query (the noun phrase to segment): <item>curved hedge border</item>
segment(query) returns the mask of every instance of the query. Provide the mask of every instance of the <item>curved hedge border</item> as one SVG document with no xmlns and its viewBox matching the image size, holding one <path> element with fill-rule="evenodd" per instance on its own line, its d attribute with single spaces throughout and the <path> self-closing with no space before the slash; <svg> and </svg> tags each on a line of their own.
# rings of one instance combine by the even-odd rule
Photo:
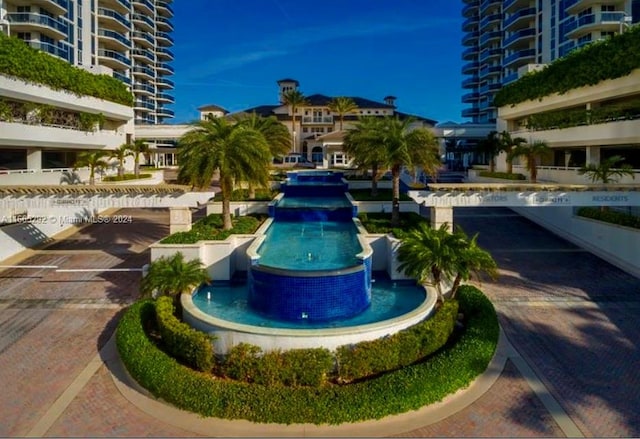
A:
<svg viewBox="0 0 640 439">
<path fill-rule="evenodd" d="M 0 73 L 34 83 L 47 86 L 55 90 L 66 90 L 80 96 L 90 96 L 110 101 L 131 107 L 134 101 L 133 95 L 122 81 L 107 75 L 96 75 L 76 67 L 62 60 L 29 46 L 19 39 L 14 37 L 8 37 L 0 32 Z"/>
<path fill-rule="evenodd" d="M 329 386 L 318 388 L 305 388 L 273 387 L 222 380 L 184 367 L 155 346 L 144 331 L 145 322 L 154 318 L 154 303 L 149 300 L 137 302 L 123 316 L 116 331 L 116 342 L 122 361 L 133 378 L 154 395 L 180 408 L 204 415 L 230 419 L 245 419 L 256 422 L 334 424 L 381 418 L 388 415 L 407 412 L 438 401 L 459 389 L 467 386 L 486 369 L 494 353 L 498 340 L 499 328 L 496 313 L 490 301 L 476 287 L 462 286 L 458 294 L 460 309 L 466 316 L 467 327 L 456 342 L 449 344 L 425 361 L 384 375 L 378 378 L 344 386 Z"/>
<path fill-rule="evenodd" d="M 604 80 L 618 78 L 628 75 L 634 70 L 640 67 L 640 26 L 636 26 L 621 34 L 605 40 L 593 43 L 571 52 L 567 55 L 554 61 L 542 70 L 528 74 L 514 82 L 503 87 L 497 92 L 494 98 L 494 104 L 498 107 L 517 104 L 524 101 L 538 99 L 556 93 L 562 94 L 570 90 L 584 86 L 594 85 Z"/>
<path fill-rule="evenodd" d="M 640 217 L 628 213 L 612 210 L 603 210 L 598 207 L 582 207 L 577 211 L 577 215 L 583 217 L 617 225 L 638 229 L 640 229 Z"/>
<path fill-rule="evenodd" d="M 526 180 L 526 178 L 523 174 L 517 173 L 497 172 L 483 171 L 478 172 L 478 176 L 482 177 L 495 178 L 511 180 Z"/>
</svg>

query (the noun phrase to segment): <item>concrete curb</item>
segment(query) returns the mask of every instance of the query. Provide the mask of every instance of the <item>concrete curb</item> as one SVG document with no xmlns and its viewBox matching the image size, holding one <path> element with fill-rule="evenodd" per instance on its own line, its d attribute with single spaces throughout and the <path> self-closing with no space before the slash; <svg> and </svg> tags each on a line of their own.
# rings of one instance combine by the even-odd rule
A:
<svg viewBox="0 0 640 439">
<path fill-rule="evenodd" d="M 120 359 L 116 349 L 115 334 L 106 345 L 104 360 L 111 374 L 114 384 L 123 397 L 139 409 L 162 422 L 195 434 L 210 436 L 239 437 L 297 437 L 301 436 L 320 437 L 385 437 L 417 429 L 445 419 L 470 405 L 490 389 L 503 371 L 508 355 L 508 342 L 501 328 L 496 351 L 485 372 L 472 382 L 468 387 L 446 397 L 441 401 L 412 412 L 388 416 L 382 419 L 336 425 L 292 424 L 293 425 L 255 423 L 245 420 L 232 420 L 213 418 L 204 418 L 200 415 L 179 409 L 154 398 L 129 375 Z"/>
</svg>

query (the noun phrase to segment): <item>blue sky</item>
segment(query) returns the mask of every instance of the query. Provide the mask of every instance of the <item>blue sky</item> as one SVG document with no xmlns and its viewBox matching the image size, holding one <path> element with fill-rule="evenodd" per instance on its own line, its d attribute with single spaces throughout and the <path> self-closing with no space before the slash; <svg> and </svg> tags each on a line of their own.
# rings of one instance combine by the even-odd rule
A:
<svg viewBox="0 0 640 439">
<path fill-rule="evenodd" d="M 173 3 L 174 12 L 175 66 L 175 123 L 189 122 L 197 118 L 199 105 L 217 104 L 233 112 L 257 105 L 277 103 L 277 79 L 296 78 L 304 95 L 319 93 L 331 96 L 358 96 L 378 101 L 387 95 L 394 95 L 399 110 L 444 122 L 449 120 L 462 121 L 461 86 L 461 16 L 462 2 L 454 0 L 178 0 Z"/>
</svg>

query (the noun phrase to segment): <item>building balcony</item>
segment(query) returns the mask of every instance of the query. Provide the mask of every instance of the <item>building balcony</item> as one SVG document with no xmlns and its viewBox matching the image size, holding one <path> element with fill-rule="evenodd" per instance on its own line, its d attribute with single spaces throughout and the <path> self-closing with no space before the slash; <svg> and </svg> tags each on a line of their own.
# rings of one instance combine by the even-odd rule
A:
<svg viewBox="0 0 640 439">
<path fill-rule="evenodd" d="M 156 110 L 156 116 L 160 118 L 170 118 L 174 117 L 174 111 L 166 108 L 161 107 Z"/>
<path fill-rule="evenodd" d="M 464 32 L 468 32 L 477 31 L 479 26 L 479 22 L 477 17 L 470 17 L 465 20 L 462 25 L 462 29 Z"/>
<path fill-rule="evenodd" d="M 464 65 L 463 66 L 461 70 L 461 73 L 467 75 L 471 74 L 476 73 L 480 65 L 478 62 L 471 62 Z"/>
<path fill-rule="evenodd" d="M 132 21 L 135 25 L 137 30 L 141 31 L 154 32 L 154 21 L 150 18 L 141 14 L 135 13 L 130 16 Z"/>
<path fill-rule="evenodd" d="M 158 43 L 163 45 L 166 46 L 173 46 L 174 42 L 174 39 L 166 32 L 156 32 L 155 36 Z"/>
<path fill-rule="evenodd" d="M 174 68 L 170 65 L 167 63 L 159 63 L 156 65 L 156 69 L 159 75 L 173 75 L 174 73 Z"/>
<path fill-rule="evenodd" d="M 169 19 L 165 17 L 157 16 L 156 19 L 156 24 L 158 28 L 158 30 L 168 32 L 172 32 L 174 29 L 174 27 L 170 19 Z"/>
<path fill-rule="evenodd" d="M 499 82 L 492 82 L 494 83 L 490 83 L 482 85 L 478 90 L 481 95 L 484 95 L 489 93 L 491 94 L 496 92 L 501 89 L 503 83 Z"/>
<path fill-rule="evenodd" d="M 514 82 L 519 79 L 519 76 L 517 72 L 516 72 L 506 75 L 503 79 L 503 85 L 506 85 L 510 83 Z"/>
<path fill-rule="evenodd" d="M 43 14 L 37 13 L 10 13 L 5 15 L 11 26 L 11 30 L 14 35 L 20 32 L 37 32 L 57 40 L 66 39 L 68 27 L 64 21 Z"/>
<path fill-rule="evenodd" d="M 483 46 L 493 41 L 495 42 L 499 42 L 502 38 L 503 36 L 503 32 L 498 30 L 498 31 L 485 32 L 481 32 L 480 38 L 479 43 L 480 41 L 480 46 Z"/>
<path fill-rule="evenodd" d="M 154 125 L 156 124 L 156 120 L 154 116 L 150 115 L 140 115 L 135 118 L 134 123 L 136 125 Z"/>
<path fill-rule="evenodd" d="M 302 123 L 305 124 L 333 124 L 334 120 L 333 116 L 318 116 L 320 117 L 312 116 L 303 116 L 302 119 Z"/>
<path fill-rule="evenodd" d="M 98 51 L 98 58 L 101 64 L 116 70 L 125 70 L 131 67 L 131 60 L 123 53 L 112 50 L 100 48 Z"/>
<path fill-rule="evenodd" d="M 512 33 L 507 37 L 503 41 L 503 48 L 505 51 L 510 48 L 513 49 L 519 46 L 528 46 L 530 42 L 535 42 L 536 29 L 523 29 Z"/>
<path fill-rule="evenodd" d="M 158 89 L 172 89 L 175 87 L 174 82 L 164 77 L 158 77 L 155 82 Z"/>
<path fill-rule="evenodd" d="M 531 21 L 535 21 L 536 13 L 536 7 L 530 7 L 532 8 L 521 9 L 514 13 L 504 20 L 503 29 L 506 31 L 512 32 L 520 29 L 525 28 L 531 27 L 530 24 Z"/>
<path fill-rule="evenodd" d="M 535 61 L 536 49 L 523 49 L 515 52 L 507 56 L 503 60 L 503 66 L 506 68 L 516 69 L 520 66 L 532 63 Z"/>
<path fill-rule="evenodd" d="M 462 111 L 462 117 L 469 118 L 473 118 L 478 117 L 479 113 L 480 115 L 479 109 L 474 107 L 475 108 L 472 108 L 466 109 Z"/>
<path fill-rule="evenodd" d="M 115 10 L 125 15 L 129 13 L 131 9 L 131 2 L 128 0 L 101 0 L 99 5 L 107 8 Z"/>
<path fill-rule="evenodd" d="M 461 99 L 462 103 L 474 103 L 478 101 L 480 96 L 478 92 L 471 92 L 473 93 L 468 93 L 463 95 Z"/>
<path fill-rule="evenodd" d="M 155 14 L 155 7 L 151 1 L 149 0 L 133 0 L 132 3 L 136 11 L 138 11 L 142 14 L 146 14 L 152 16 Z"/>
<path fill-rule="evenodd" d="M 156 3 L 157 12 L 161 15 L 169 18 L 173 17 L 174 13 L 173 10 L 170 5 L 171 1 L 161 0 L 157 0 Z"/>
<path fill-rule="evenodd" d="M 151 34 L 145 32 L 135 31 L 131 33 L 131 37 L 134 42 L 139 45 L 148 48 L 153 48 L 156 46 L 156 42 L 154 38 Z"/>
<path fill-rule="evenodd" d="M 513 12 L 522 9 L 528 8 L 535 5 L 535 1 L 529 0 L 505 0 L 503 4 L 503 12 L 506 13 Z"/>
<path fill-rule="evenodd" d="M 474 46 L 467 49 L 463 51 L 462 55 L 462 59 L 468 61 L 475 61 L 477 56 L 478 56 L 478 48 Z"/>
<path fill-rule="evenodd" d="M 156 96 L 156 100 L 159 102 L 172 104 L 175 103 L 175 98 L 171 95 L 164 93 L 158 93 Z"/>
<path fill-rule="evenodd" d="M 105 23 L 104 27 L 123 32 L 128 32 L 131 26 L 130 21 L 126 17 L 126 16 L 114 10 L 109 9 L 105 8 L 98 8 L 98 17 L 101 22 Z"/>
<path fill-rule="evenodd" d="M 98 29 L 98 38 L 102 46 L 106 48 L 112 48 L 116 50 L 123 51 L 128 51 L 131 47 L 131 41 L 123 34 L 119 32 L 114 31 L 105 29 Z"/>
<path fill-rule="evenodd" d="M 486 29 L 489 27 L 500 23 L 502 19 L 502 14 L 500 13 L 495 13 L 484 17 L 480 22 L 480 30 Z"/>
<path fill-rule="evenodd" d="M 125 74 L 114 70 L 112 73 L 112 76 L 117 79 L 128 85 L 131 85 L 131 78 L 130 78 Z"/>
<path fill-rule="evenodd" d="M 493 104 L 493 100 L 492 98 L 490 99 L 485 101 L 481 101 L 478 106 L 479 110 L 481 113 L 489 111 L 493 111 L 496 107 Z"/>
<path fill-rule="evenodd" d="M 482 0 L 480 4 L 480 11 L 479 11 L 481 15 L 488 15 L 488 13 L 492 11 L 496 11 L 499 12 L 502 6 L 502 0 Z"/>
<path fill-rule="evenodd" d="M 155 61 L 155 57 L 154 53 L 149 50 L 143 49 L 133 49 L 131 52 L 132 57 L 137 60 L 141 60 L 144 62 L 150 63 L 154 63 Z"/>
<path fill-rule="evenodd" d="M 65 15 L 67 11 L 68 5 L 67 0 L 31 0 L 29 3 L 34 6 L 42 7 L 43 8 L 50 12 L 54 15 Z"/>
<path fill-rule="evenodd" d="M 472 76 L 462 82 L 462 87 L 466 89 L 472 88 L 476 88 L 478 86 L 479 82 L 479 77 L 477 76 Z"/>
<path fill-rule="evenodd" d="M 569 23 L 565 27 L 565 38 L 577 39 L 596 30 L 607 32 L 619 32 L 624 22 L 625 12 L 622 11 L 618 12 L 599 12 L 592 14 L 582 16 Z"/>
<path fill-rule="evenodd" d="M 465 5 L 462 11 L 462 13 L 463 17 L 469 17 L 477 15 L 479 11 L 479 5 L 480 1 L 478 0 L 468 0 L 464 1 Z"/>
<path fill-rule="evenodd" d="M 503 54 L 503 52 L 501 48 L 496 48 L 492 49 L 487 49 L 480 52 L 480 54 L 479 61 L 482 63 L 494 58 L 497 59 L 501 58 Z"/>
<path fill-rule="evenodd" d="M 498 65 L 493 65 L 495 66 L 486 66 L 480 69 L 479 74 L 479 76 L 481 80 L 487 77 L 494 76 L 500 76 L 503 70 L 502 66 Z"/>
<path fill-rule="evenodd" d="M 134 105 L 134 109 L 137 110 L 149 110 L 151 111 L 155 110 L 155 101 L 151 100 L 144 100 L 136 99 Z"/>
<path fill-rule="evenodd" d="M 462 44 L 465 46 L 470 46 L 477 45 L 479 36 L 479 32 L 469 32 L 464 36 L 462 40 Z"/>
<path fill-rule="evenodd" d="M 142 66 L 135 66 L 132 70 L 133 75 L 141 80 L 146 80 L 151 81 L 155 79 L 155 71 L 152 69 L 148 67 Z"/>
<path fill-rule="evenodd" d="M 624 8 L 625 0 L 619 0 L 615 2 L 610 1 L 594 0 L 565 0 L 565 6 L 567 14 L 572 15 L 576 15 L 586 9 L 591 7 L 592 8 L 600 9 L 600 7 L 603 3 L 608 4 L 615 3 L 622 9 Z"/>
<path fill-rule="evenodd" d="M 157 49 L 156 47 L 156 55 L 159 61 L 160 60 L 168 60 L 170 61 L 174 59 L 174 55 L 172 51 L 166 48 L 162 47 L 158 47 Z"/>
<path fill-rule="evenodd" d="M 62 44 L 58 45 L 37 40 L 32 40 L 30 41 L 25 41 L 25 43 L 34 48 L 50 54 L 66 61 L 66 62 L 70 62 L 70 53 L 68 48 Z"/>
<path fill-rule="evenodd" d="M 136 95 L 155 96 L 156 92 L 155 87 L 153 87 L 153 85 L 146 83 L 135 83 L 133 86 L 133 90 Z"/>
</svg>

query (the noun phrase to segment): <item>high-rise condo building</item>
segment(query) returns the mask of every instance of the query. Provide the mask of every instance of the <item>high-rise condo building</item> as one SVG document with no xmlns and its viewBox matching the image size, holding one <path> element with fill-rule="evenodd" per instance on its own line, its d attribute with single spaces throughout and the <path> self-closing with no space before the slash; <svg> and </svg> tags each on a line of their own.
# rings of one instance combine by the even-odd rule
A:
<svg viewBox="0 0 640 439">
<path fill-rule="evenodd" d="M 463 110 L 462 116 L 476 123 L 496 123 L 496 110 L 493 104 L 493 96 L 504 85 L 514 81 L 522 74 L 565 55 L 571 51 L 584 45 L 622 32 L 639 18 L 640 0 L 463 0 L 463 62 L 462 73 L 466 76 L 462 84 L 467 91 L 461 100 L 470 107 Z"/>
<path fill-rule="evenodd" d="M 0 30 L 21 39 L 31 46 L 47 52 L 72 64 L 99 73 L 111 74 L 128 85 L 135 96 L 135 124 L 160 124 L 175 115 L 167 106 L 175 102 L 171 92 L 175 84 L 168 78 L 174 73 L 171 65 L 173 40 L 170 34 L 173 30 L 171 0 L 0 0 Z"/>
</svg>

